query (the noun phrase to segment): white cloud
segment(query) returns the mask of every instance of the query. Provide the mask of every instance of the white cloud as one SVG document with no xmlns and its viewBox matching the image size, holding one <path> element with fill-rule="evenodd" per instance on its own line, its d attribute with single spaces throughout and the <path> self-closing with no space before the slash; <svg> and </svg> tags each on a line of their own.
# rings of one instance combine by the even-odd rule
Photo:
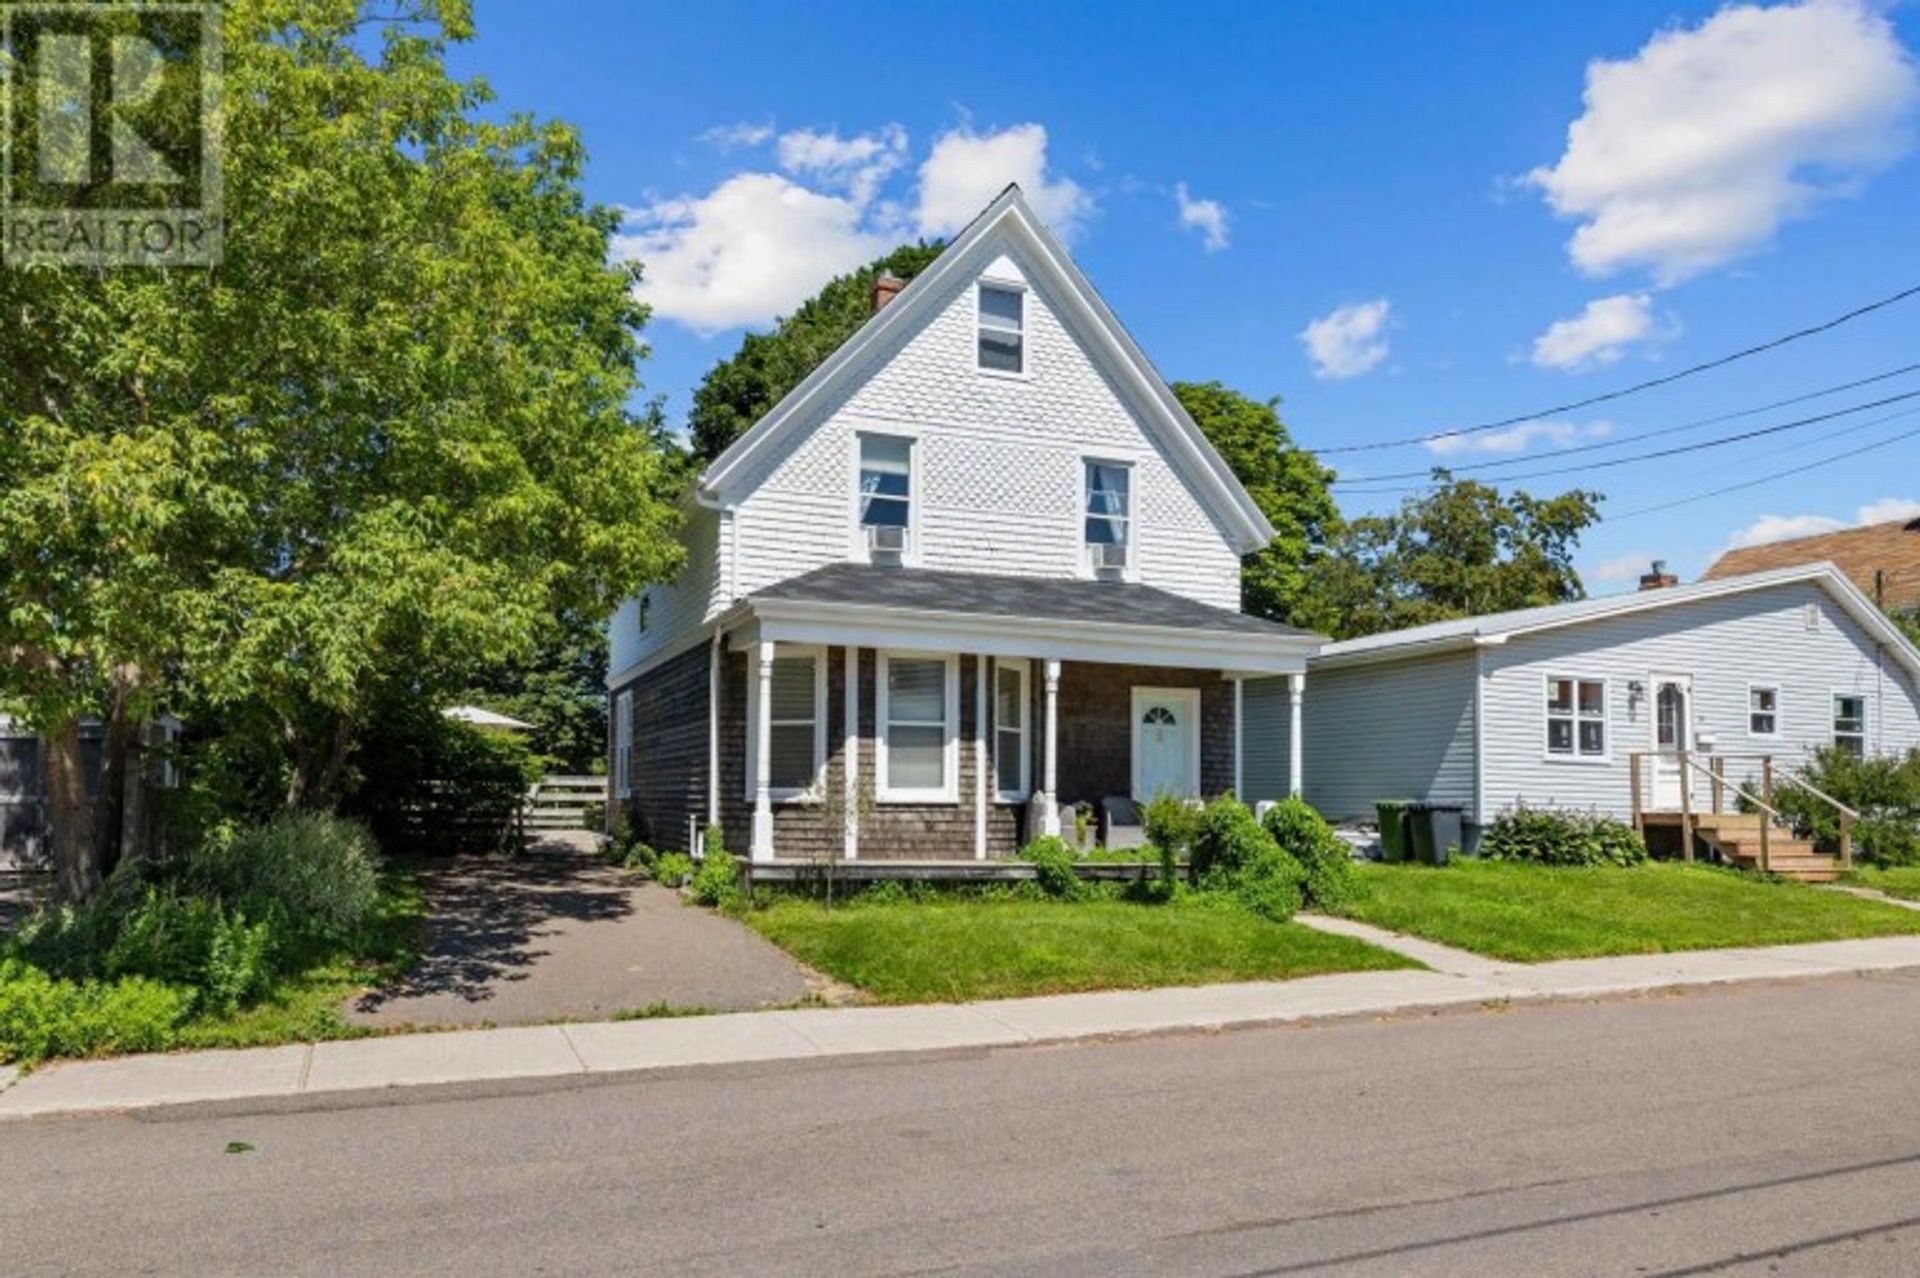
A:
<svg viewBox="0 0 1920 1278">
<path fill-rule="evenodd" d="M 744 173 L 729 179 L 705 196 L 662 201 L 632 212 L 628 231 L 614 238 L 613 255 L 617 260 L 639 259 L 646 267 L 637 295 L 660 315 L 705 333 L 770 321 L 807 299 L 827 280 L 884 253 L 892 241 L 865 226 L 865 208 L 855 199 L 812 191 L 776 174 Z"/>
<path fill-rule="evenodd" d="M 746 147 L 755 147 L 763 144 L 773 137 L 774 129 L 771 123 L 759 124 L 736 122 L 711 127 L 699 135 L 699 140 L 723 150 Z"/>
<path fill-rule="evenodd" d="M 1332 380 L 1352 378 L 1368 372 L 1384 360 L 1389 352 L 1389 342 L 1385 334 L 1391 311 L 1389 300 L 1380 298 L 1367 302 L 1343 306 L 1309 323 L 1298 335 L 1306 348 L 1317 378 Z"/>
<path fill-rule="evenodd" d="M 1676 334 L 1674 325 L 1663 328 L 1656 323 L 1651 296 L 1643 293 L 1615 295 L 1590 301 L 1578 316 L 1554 322 L 1534 343 L 1531 359 L 1536 366 L 1567 371 L 1581 371 L 1617 362 L 1631 345 L 1667 340 Z"/>
<path fill-rule="evenodd" d="M 888 124 L 876 132 L 843 138 L 836 132 L 821 132 L 805 129 L 794 130 L 780 135 L 777 151 L 781 167 L 791 174 L 812 176 L 823 184 L 847 192 L 862 205 L 870 200 L 880 184 L 906 161 L 908 145 L 907 133 L 899 124 Z"/>
<path fill-rule="evenodd" d="M 1912 519 L 1920 516 L 1920 500 L 1914 500 L 1888 497 L 1861 507 L 1858 512 L 1858 522 L 1863 525 Z"/>
<path fill-rule="evenodd" d="M 1728 549 L 1751 547 L 1841 530 L 1849 526 L 1845 521 L 1821 515 L 1765 515 L 1733 534 L 1728 543 Z"/>
<path fill-rule="evenodd" d="M 1071 240 L 1094 210 L 1093 198 L 1068 176 L 1048 177 L 1048 136 L 1044 125 L 1028 122 L 998 132 L 978 133 L 966 125 L 939 136 L 919 171 L 920 184 L 914 218 L 921 235 L 949 235 L 962 229 L 1010 183 L 1018 183 L 1035 212 L 1062 240 Z"/>
<path fill-rule="evenodd" d="M 1581 222 L 1568 246 L 1577 267 L 1599 276 L 1645 265 L 1664 286 L 1766 246 L 1784 220 L 1806 215 L 1820 199 L 1855 190 L 1862 179 L 1898 158 L 1909 144 L 1907 121 L 1920 92 L 1920 76 L 1888 19 L 1866 0 L 1811 0 L 1779 6 L 1727 5 L 1697 27 L 1661 30 L 1631 58 L 1593 61 L 1587 68 L 1583 114 L 1569 126 L 1565 151 L 1555 164 L 1534 169 L 1527 177 L 1559 215 Z"/>
<path fill-rule="evenodd" d="M 1636 551 L 1603 561 L 1590 569 L 1585 575 L 1595 581 L 1612 583 L 1635 581 L 1648 571 L 1655 556 L 1646 552 Z"/>
<path fill-rule="evenodd" d="M 1185 182 L 1176 183 L 1175 196 L 1178 207 L 1180 226 L 1198 231 L 1207 252 L 1216 252 L 1225 249 L 1230 242 L 1229 216 L 1224 206 L 1212 199 L 1193 199 Z"/>
<path fill-rule="evenodd" d="M 1520 423 L 1508 428 L 1471 434 L 1454 434 L 1442 435 L 1425 441 L 1428 450 L 1442 457 L 1476 453 L 1498 455 L 1520 454 L 1540 443 L 1556 448 L 1566 448 L 1578 442 L 1605 438 L 1613 432 L 1612 422 L 1602 420 L 1583 425 L 1567 422 L 1539 420 Z"/>
</svg>

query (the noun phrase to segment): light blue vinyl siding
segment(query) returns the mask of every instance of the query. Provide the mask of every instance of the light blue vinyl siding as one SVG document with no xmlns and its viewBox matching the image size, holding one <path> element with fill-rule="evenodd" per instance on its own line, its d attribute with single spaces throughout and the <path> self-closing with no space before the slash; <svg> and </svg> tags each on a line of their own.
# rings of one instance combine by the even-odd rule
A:
<svg viewBox="0 0 1920 1278">
<path fill-rule="evenodd" d="M 1303 706 L 1305 798 L 1324 815 L 1335 821 L 1372 819 L 1375 804 L 1382 799 L 1427 799 L 1472 807 L 1474 786 L 1474 657 L 1465 652 L 1412 660 L 1338 669 L 1312 669 L 1307 679 Z M 1243 775 L 1249 801 L 1282 797 L 1287 790 L 1289 714 L 1285 679 L 1249 680 L 1246 690 L 1247 725 L 1243 739 Z"/>
<path fill-rule="evenodd" d="M 1766 754 L 1795 765 L 1813 748 L 1832 743 L 1831 696 L 1841 690 L 1868 696 L 1868 749 L 1875 753 L 1901 752 L 1920 744 L 1920 699 L 1909 676 L 1816 584 L 1801 582 L 1581 623 L 1485 647 L 1486 803 L 1493 813 L 1520 801 L 1537 806 L 1570 806 L 1631 815 L 1630 754 L 1653 747 L 1651 674 L 1691 676 L 1695 733 L 1710 736 L 1723 756 Z M 1544 746 L 1544 682 L 1551 676 L 1606 679 L 1608 762 L 1598 763 L 1546 757 Z M 1763 740 L 1748 735 L 1748 689 L 1757 684 L 1779 688 L 1778 737 Z M 1759 765 L 1728 759 L 1729 779 L 1742 780 Z M 1819 618 L 1809 629 L 1809 608 Z"/>
</svg>

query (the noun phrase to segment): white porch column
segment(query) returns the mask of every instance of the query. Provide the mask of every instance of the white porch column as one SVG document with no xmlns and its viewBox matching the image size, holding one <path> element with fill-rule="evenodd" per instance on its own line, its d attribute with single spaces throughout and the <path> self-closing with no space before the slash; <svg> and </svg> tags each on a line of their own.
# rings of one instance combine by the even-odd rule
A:
<svg viewBox="0 0 1920 1278">
<path fill-rule="evenodd" d="M 989 660 L 984 654 L 975 654 L 976 703 L 975 708 L 975 819 L 974 852 L 976 859 L 984 860 L 987 855 L 988 788 L 991 783 L 986 724 L 989 701 Z"/>
<path fill-rule="evenodd" d="M 1041 834 L 1049 836 L 1060 836 L 1061 828 L 1057 795 L 1057 709 L 1059 680 L 1061 667 L 1058 660 L 1049 659 L 1044 662 L 1045 705 L 1044 710 L 1044 755 L 1042 825 Z"/>
<path fill-rule="evenodd" d="M 754 779 L 754 805 L 752 821 L 750 855 L 754 861 L 772 860 L 774 854 L 773 825 L 770 794 L 771 687 L 775 656 L 775 644 L 768 639 L 756 643 L 757 677 L 754 731 L 751 736 L 750 757 L 751 773 Z"/>
<path fill-rule="evenodd" d="M 848 860 L 857 859 L 859 827 L 859 647 L 849 645 L 845 650 L 843 760 L 845 814 L 844 818 L 845 856 Z"/>
<path fill-rule="evenodd" d="M 1243 766 L 1244 742 L 1244 678 L 1233 676 L 1234 735 L 1233 740 L 1233 787 L 1235 797 L 1246 803 Z"/>
<path fill-rule="evenodd" d="M 1305 671 L 1289 675 L 1290 724 L 1289 729 L 1289 793 L 1296 798 L 1303 794 L 1303 713 L 1302 709 L 1305 681 Z"/>
</svg>

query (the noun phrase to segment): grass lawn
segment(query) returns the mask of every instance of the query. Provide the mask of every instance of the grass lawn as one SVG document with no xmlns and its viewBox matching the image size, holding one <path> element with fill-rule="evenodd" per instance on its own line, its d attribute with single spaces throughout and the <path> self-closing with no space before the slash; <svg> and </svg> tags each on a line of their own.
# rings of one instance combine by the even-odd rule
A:
<svg viewBox="0 0 1920 1278">
<path fill-rule="evenodd" d="M 816 902 L 788 898 L 745 916 L 750 926 L 806 963 L 887 1003 L 950 1002 L 1116 988 L 1135 988 L 1290 978 L 1337 971 L 1408 968 L 1420 965 L 1373 946 L 1290 924 L 1275 924 L 1233 906 L 1140 904 L 1117 901 L 1067 903 L 957 899 L 918 903 L 857 903 L 828 910 Z"/>
<path fill-rule="evenodd" d="M 1766 881 L 1728 869 L 1658 863 L 1629 869 L 1546 867 L 1465 860 L 1442 868 L 1374 865 L 1360 867 L 1361 892 L 1342 912 L 1350 917 L 1500 959 L 1523 961 L 1808 942 L 1920 932 L 1920 912 L 1791 883 Z"/>
<path fill-rule="evenodd" d="M 1910 900 L 1920 900 L 1920 865 L 1888 868 L 1859 867 L 1847 877 L 1847 882 L 1884 892 L 1888 895 Z"/>
</svg>

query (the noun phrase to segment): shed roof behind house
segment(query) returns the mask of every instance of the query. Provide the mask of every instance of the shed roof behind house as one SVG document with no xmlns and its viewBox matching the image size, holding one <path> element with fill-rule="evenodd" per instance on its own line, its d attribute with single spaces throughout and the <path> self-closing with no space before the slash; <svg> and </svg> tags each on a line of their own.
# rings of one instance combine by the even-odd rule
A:
<svg viewBox="0 0 1920 1278">
<path fill-rule="evenodd" d="M 1722 555 L 1705 573 L 1709 580 L 1810 564 L 1831 563 L 1865 594 L 1890 608 L 1920 606 L 1920 519 L 1906 519 L 1731 550 Z"/>
</svg>

